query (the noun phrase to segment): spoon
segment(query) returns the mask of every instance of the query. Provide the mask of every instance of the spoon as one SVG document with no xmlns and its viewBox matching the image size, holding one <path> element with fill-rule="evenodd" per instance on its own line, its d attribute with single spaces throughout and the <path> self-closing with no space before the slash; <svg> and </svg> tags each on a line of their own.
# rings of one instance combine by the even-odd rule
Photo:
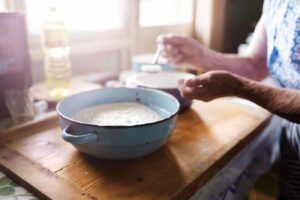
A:
<svg viewBox="0 0 300 200">
<path fill-rule="evenodd" d="M 142 64 L 141 69 L 143 72 L 154 73 L 160 72 L 162 69 L 162 68 L 158 63 L 158 62 L 160 55 L 164 49 L 164 46 L 162 45 L 158 45 L 158 47 L 151 63 L 147 65 L 143 65 Z"/>
</svg>

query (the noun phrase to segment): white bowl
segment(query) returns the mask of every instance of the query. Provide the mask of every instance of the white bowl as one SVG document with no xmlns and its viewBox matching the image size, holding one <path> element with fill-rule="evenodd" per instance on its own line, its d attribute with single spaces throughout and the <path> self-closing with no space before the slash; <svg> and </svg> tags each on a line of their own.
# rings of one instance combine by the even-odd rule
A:
<svg viewBox="0 0 300 200">
<path fill-rule="evenodd" d="M 181 110 L 185 110 L 190 107 L 192 101 L 181 97 L 180 93 L 178 89 L 178 81 L 181 79 L 189 79 L 195 77 L 193 74 L 181 72 L 171 72 L 161 71 L 163 72 L 153 73 L 138 73 L 134 75 L 131 79 L 131 82 L 135 85 L 139 87 L 150 88 L 161 90 L 169 93 L 176 97 L 179 102 L 180 102 Z"/>
</svg>

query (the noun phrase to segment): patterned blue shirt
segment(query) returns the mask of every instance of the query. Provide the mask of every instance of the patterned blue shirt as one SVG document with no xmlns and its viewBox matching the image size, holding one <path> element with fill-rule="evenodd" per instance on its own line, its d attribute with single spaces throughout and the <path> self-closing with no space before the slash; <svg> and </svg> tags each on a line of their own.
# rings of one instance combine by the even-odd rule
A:
<svg viewBox="0 0 300 200">
<path fill-rule="evenodd" d="M 267 23 L 268 53 L 268 67 L 271 74 L 279 83 L 283 87 L 291 88 L 296 89 L 300 89 L 300 0 L 270 0 L 268 5 L 267 18 Z"/>
</svg>

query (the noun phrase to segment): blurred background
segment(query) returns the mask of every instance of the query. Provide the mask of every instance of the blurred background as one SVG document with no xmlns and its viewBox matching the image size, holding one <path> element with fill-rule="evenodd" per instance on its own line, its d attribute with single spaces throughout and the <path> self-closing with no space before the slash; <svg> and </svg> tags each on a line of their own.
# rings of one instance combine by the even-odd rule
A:
<svg viewBox="0 0 300 200">
<path fill-rule="evenodd" d="M 33 82 L 39 82 L 44 80 L 44 56 L 41 41 L 41 36 L 49 7 L 53 2 L 63 18 L 67 28 L 69 36 L 70 55 L 72 66 L 72 74 L 76 76 L 98 72 L 117 72 L 132 68 L 131 59 L 133 55 L 149 53 L 154 53 L 156 46 L 156 37 L 161 34 L 170 33 L 175 33 L 195 37 L 204 44 L 216 50 L 224 52 L 237 52 L 239 45 L 245 42 L 246 38 L 253 30 L 261 14 L 262 8 L 263 0 L 145 0 L 79 0 L 73 1 L 61 0 L 57 1 L 41 0 L 0 0 L 0 12 L 9 11 L 15 11 L 24 13 L 26 22 L 29 51 L 31 59 L 31 70 Z"/>
</svg>

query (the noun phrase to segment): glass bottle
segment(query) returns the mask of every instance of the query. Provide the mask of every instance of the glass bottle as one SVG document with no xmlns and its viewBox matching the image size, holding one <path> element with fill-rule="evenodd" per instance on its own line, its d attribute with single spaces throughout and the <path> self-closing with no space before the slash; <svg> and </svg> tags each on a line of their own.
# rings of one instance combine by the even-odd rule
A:
<svg viewBox="0 0 300 200">
<path fill-rule="evenodd" d="M 59 100 L 67 96 L 71 93 L 71 66 L 69 54 L 68 35 L 64 22 L 57 11 L 55 7 L 50 7 L 48 16 L 43 28 L 43 34 L 42 41 L 45 53 L 45 63 L 44 61 L 45 78 L 48 94 L 51 99 L 55 100 Z"/>
</svg>

